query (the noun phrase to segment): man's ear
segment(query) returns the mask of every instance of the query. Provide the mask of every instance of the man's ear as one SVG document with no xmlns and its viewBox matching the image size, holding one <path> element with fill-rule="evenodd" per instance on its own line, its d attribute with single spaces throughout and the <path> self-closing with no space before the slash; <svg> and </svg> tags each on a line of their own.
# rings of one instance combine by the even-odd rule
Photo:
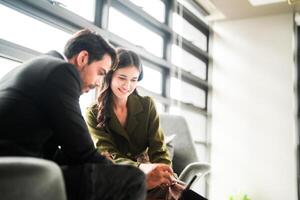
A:
<svg viewBox="0 0 300 200">
<path fill-rule="evenodd" d="M 77 66 L 80 68 L 78 69 L 83 69 L 88 63 L 89 55 L 87 51 L 85 50 L 81 50 L 83 51 L 79 52 L 76 58 Z"/>
</svg>

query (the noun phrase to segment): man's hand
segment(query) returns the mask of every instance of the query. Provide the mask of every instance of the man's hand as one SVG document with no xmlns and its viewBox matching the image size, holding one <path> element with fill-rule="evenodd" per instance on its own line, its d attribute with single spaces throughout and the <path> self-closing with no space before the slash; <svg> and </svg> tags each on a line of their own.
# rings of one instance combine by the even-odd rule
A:
<svg viewBox="0 0 300 200">
<path fill-rule="evenodd" d="M 147 190 L 152 189 L 160 185 L 164 184 L 170 186 L 172 183 L 172 177 L 173 171 L 169 165 L 157 163 L 154 164 L 150 163 L 146 163 L 144 164 L 140 164 L 139 168 L 146 174 L 146 176 Z"/>
</svg>

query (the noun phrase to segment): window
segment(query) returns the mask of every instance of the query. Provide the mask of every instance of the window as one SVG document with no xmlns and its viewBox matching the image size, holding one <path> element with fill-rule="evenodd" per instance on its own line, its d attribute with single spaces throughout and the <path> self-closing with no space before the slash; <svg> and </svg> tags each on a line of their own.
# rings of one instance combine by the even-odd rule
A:
<svg viewBox="0 0 300 200">
<path fill-rule="evenodd" d="M 184 102 L 184 103 L 193 104 L 193 105 L 201 108 L 205 108 L 206 106 L 206 102 L 205 98 L 206 94 L 205 91 L 197 87 L 185 82 L 180 80 L 180 79 L 173 77 L 171 77 L 171 92 L 170 90 L 171 98 L 178 100 Z"/>
<path fill-rule="evenodd" d="M 20 65 L 20 63 L 6 58 L 0 57 L 0 79 L 6 74 L 13 69 L 19 65 Z"/>
<path fill-rule="evenodd" d="M 198 157 L 200 162 L 205 162 L 207 161 L 206 154 L 206 146 L 202 144 L 196 144 L 195 146 L 197 154 Z"/>
<path fill-rule="evenodd" d="M 9 16 L 14 16 L 9 18 L 9 20 L 0 20 L 0 26 L 2 27 L 0 33 L 0 38 L 4 39 L 23 46 L 43 53 L 47 52 L 51 50 L 56 50 L 63 51 L 63 48 L 66 42 L 70 37 L 71 35 L 61 30 L 54 28 L 54 27 L 42 22 L 21 13 L 0 4 L 0 18 L 5 19 Z"/>
<path fill-rule="evenodd" d="M 204 16 L 203 12 L 199 11 L 199 9 L 196 9 L 194 5 L 192 5 L 189 1 L 183 0 L 178 0 L 178 2 L 184 6 L 186 8 L 192 13 L 204 22 L 205 22 L 205 14 Z"/>
<path fill-rule="evenodd" d="M 175 32 L 182 36 L 196 46 L 205 51 L 207 51 L 207 37 L 201 32 L 196 28 L 184 19 L 179 15 L 177 13 L 173 13 L 173 28 Z"/>
<path fill-rule="evenodd" d="M 147 66 L 145 63 L 143 66 L 143 72 L 144 76 L 142 80 L 139 84 L 141 86 L 148 90 L 149 90 L 158 94 L 162 94 L 162 75 L 161 71 L 159 71 Z"/>
<path fill-rule="evenodd" d="M 82 94 L 80 97 L 80 108 L 83 116 L 85 116 L 85 114 L 87 107 L 91 106 L 91 105 L 95 100 L 96 89 L 92 89 L 94 90 L 91 90 L 87 93 Z"/>
<path fill-rule="evenodd" d="M 71 0 L 59 0 L 59 2 L 63 5 L 61 6 L 79 15 L 92 22 L 94 22 L 95 12 L 95 0 L 75 0 L 77 1 Z"/>
<path fill-rule="evenodd" d="M 173 44 L 172 47 L 172 63 L 177 66 L 194 75 L 202 79 L 202 80 L 206 80 L 206 64 L 201 60 L 186 51 L 178 46 Z"/>
<path fill-rule="evenodd" d="M 151 31 L 125 15 L 114 8 L 112 6 L 109 10 L 109 18 L 108 29 L 114 33 L 127 40 L 138 46 L 140 46 L 151 53 L 159 57 L 163 57 L 163 38 L 159 35 Z"/>
<path fill-rule="evenodd" d="M 156 109 L 157 113 L 163 113 L 164 111 L 164 105 L 158 101 L 154 99 Z"/>
<path fill-rule="evenodd" d="M 130 0 L 130 1 L 138 6 L 143 10 L 158 20 L 163 23 L 165 20 L 165 4 L 160 0 L 150 0 L 152 1 L 146 0 Z"/>
</svg>

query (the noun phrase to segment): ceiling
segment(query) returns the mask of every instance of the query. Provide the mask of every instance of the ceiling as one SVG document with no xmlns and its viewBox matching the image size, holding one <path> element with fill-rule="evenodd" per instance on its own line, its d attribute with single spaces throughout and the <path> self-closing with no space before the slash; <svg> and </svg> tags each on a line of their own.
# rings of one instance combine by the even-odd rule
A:
<svg viewBox="0 0 300 200">
<path fill-rule="evenodd" d="M 300 0 L 292 0 L 298 2 L 290 6 L 287 2 L 283 2 L 265 5 L 259 6 L 252 6 L 248 0 L 196 0 L 204 6 L 207 10 L 212 14 L 207 17 L 209 21 L 226 20 L 232 20 L 246 18 L 250 18 L 263 16 L 280 14 L 293 12 L 293 10 L 300 11 Z"/>
</svg>

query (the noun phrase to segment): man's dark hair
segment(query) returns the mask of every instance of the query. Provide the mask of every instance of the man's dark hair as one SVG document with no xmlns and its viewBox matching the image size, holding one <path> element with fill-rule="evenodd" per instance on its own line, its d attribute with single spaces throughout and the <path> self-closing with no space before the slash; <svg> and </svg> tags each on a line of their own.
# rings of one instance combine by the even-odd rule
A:
<svg viewBox="0 0 300 200">
<path fill-rule="evenodd" d="M 64 53 L 67 58 L 70 59 L 82 51 L 85 50 L 88 52 L 89 56 L 88 64 L 92 63 L 93 61 L 97 61 L 102 59 L 105 54 L 109 54 L 112 60 L 112 69 L 117 63 L 117 58 L 115 49 L 105 40 L 98 34 L 88 29 L 83 29 L 74 34 L 74 35 L 66 44 L 64 49 Z"/>
</svg>

